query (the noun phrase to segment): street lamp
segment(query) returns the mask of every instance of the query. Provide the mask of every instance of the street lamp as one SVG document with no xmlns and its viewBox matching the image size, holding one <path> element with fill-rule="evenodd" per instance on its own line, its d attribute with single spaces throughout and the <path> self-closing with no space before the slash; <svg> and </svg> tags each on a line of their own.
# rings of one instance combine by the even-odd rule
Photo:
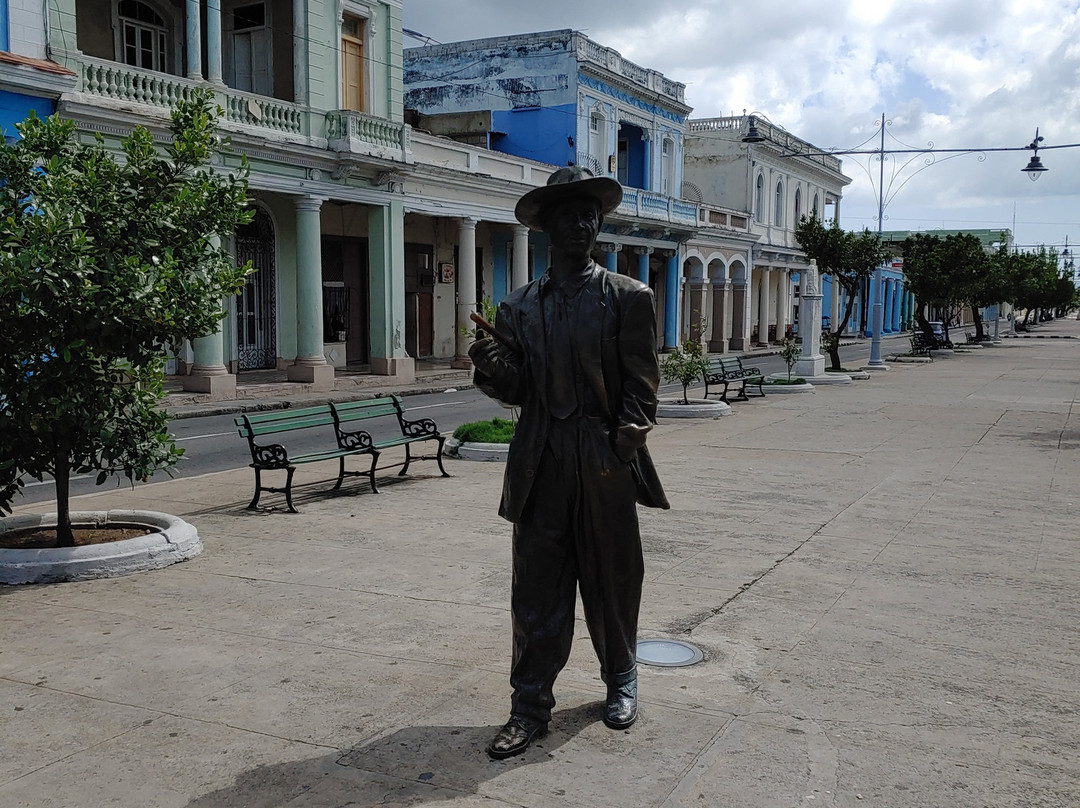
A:
<svg viewBox="0 0 1080 808">
<path fill-rule="evenodd" d="M 877 183 L 878 196 L 877 235 L 881 238 L 885 209 L 902 187 L 915 175 L 936 162 L 936 155 L 949 155 L 945 160 L 964 154 L 984 154 L 988 152 L 1031 151 L 1033 156 L 1023 170 L 1034 182 L 1047 170 L 1038 155 L 1039 145 L 1044 139 L 1037 128 L 1033 141 L 1026 146 L 1010 147 L 940 149 L 932 146 L 923 149 L 913 148 L 885 149 L 885 131 L 888 124 L 885 114 L 881 115 L 878 147 L 873 149 L 827 150 L 800 151 L 771 140 L 758 129 L 756 115 L 750 114 L 747 131 L 741 141 L 750 145 L 770 142 L 792 152 L 784 156 L 794 157 L 867 155 L 879 159 L 879 168 Z M 871 323 L 871 355 L 865 370 L 888 370 L 880 355 L 884 313 L 883 267 L 875 267 L 873 279 L 874 300 Z M 884 184 L 884 163 L 886 155 L 912 155 L 903 165 L 893 170 L 888 193 Z M 923 155 L 929 156 L 924 165 L 914 171 L 893 190 L 892 185 L 902 170 Z M 1080 147 L 1080 143 L 1042 146 L 1043 150 Z M 872 184 L 875 178 L 866 170 Z"/>
</svg>

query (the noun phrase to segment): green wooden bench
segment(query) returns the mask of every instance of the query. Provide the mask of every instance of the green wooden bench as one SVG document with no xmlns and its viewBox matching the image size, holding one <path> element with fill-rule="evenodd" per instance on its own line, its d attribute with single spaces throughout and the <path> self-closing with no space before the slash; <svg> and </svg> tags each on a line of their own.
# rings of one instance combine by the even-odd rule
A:
<svg viewBox="0 0 1080 808">
<path fill-rule="evenodd" d="M 405 475 L 412 460 L 436 460 L 443 477 L 449 477 L 442 464 L 444 439 L 431 419 L 410 420 L 405 418 L 399 396 L 389 396 L 362 401 L 336 403 L 304 408 L 244 414 L 233 419 L 240 435 L 248 440 L 252 460 L 250 467 L 255 471 L 255 492 L 247 509 L 257 509 L 262 492 L 284 493 L 289 512 L 298 513 L 292 502 L 292 481 L 297 466 L 337 459 L 339 463 L 339 471 L 333 490 L 340 489 L 346 476 L 367 476 L 374 493 L 378 493 L 375 476 L 377 470 L 401 467 L 399 475 Z M 336 448 L 292 455 L 282 443 L 259 443 L 258 439 L 318 428 L 334 432 Z M 394 416 L 397 433 L 388 438 L 376 438 L 367 430 L 354 428 L 357 423 Z M 378 463 L 382 450 L 398 446 L 405 446 L 405 461 L 380 467 Z M 274 487 L 262 484 L 263 471 L 286 471 L 285 487 Z M 435 455 L 412 456 L 411 443 L 435 441 L 438 447 Z M 368 468 L 354 471 L 346 468 L 346 457 L 366 455 L 372 459 Z"/>
<path fill-rule="evenodd" d="M 709 386 L 722 387 L 719 396 L 720 400 L 730 404 L 729 393 L 737 400 L 744 401 L 749 400 L 747 385 L 757 385 L 758 391 L 756 395 L 765 396 L 762 386 L 764 379 L 760 371 L 753 367 L 744 367 L 740 358 L 736 357 L 717 356 L 707 358 L 707 364 L 702 374 L 705 386 L 705 399 L 710 395 Z"/>
</svg>

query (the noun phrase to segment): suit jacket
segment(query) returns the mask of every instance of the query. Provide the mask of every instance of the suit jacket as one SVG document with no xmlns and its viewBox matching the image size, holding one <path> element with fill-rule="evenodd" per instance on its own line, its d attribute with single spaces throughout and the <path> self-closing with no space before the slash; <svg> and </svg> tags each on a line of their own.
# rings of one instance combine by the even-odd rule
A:
<svg viewBox="0 0 1080 808">
<path fill-rule="evenodd" d="M 588 307 L 572 337 L 578 354 L 578 372 L 594 406 L 600 410 L 608 438 L 618 458 L 629 464 L 637 486 L 637 500 L 645 506 L 665 508 L 669 506 L 645 445 L 646 434 L 655 421 L 659 377 L 653 291 L 637 280 L 606 271 L 593 264 L 583 294 L 590 296 L 581 304 Z M 500 346 L 500 363 L 495 375 L 473 374 L 477 388 L 506 405 L 520 407 L 520 416 L 507 460 L 500 515 L 511 521 L 518 521 L 532 491 L 534 478 L 547 438 L 551 418 L 545 401 L 548 364 L 541 289 L 547 275 L 509 294 L 497 309 L 496 326 L 514 346 Z"/>
</svg>

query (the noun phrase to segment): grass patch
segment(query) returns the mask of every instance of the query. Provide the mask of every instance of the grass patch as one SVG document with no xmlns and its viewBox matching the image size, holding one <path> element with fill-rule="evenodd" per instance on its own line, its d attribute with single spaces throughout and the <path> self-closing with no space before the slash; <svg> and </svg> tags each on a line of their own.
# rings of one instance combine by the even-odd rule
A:
<svg viewBox="0 0 1080 808">
<path fill-rule="evenodd" d="M 789 380 L 787 379 L 765 379 L 764 383 L 766 386 L 771 385 L 802 385 L 807 383 L 804 377 L 797 377 Z"/>
<path fill-rule="evenodd" d="M 490 420 L 466 423 L 459 426 L 453 431 L 453 437 L 463 443 L 473 442 L 482 443 L 509 444 L 514 434 L 514 422 L 500 418 L 494 418 Z"/>
</svg>

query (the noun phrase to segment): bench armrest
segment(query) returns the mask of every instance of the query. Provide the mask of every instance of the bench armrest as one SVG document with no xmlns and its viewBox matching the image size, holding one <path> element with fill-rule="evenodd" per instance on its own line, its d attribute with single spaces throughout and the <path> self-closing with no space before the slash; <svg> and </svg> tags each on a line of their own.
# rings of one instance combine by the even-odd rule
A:
<svg viewBox="0 0 1080 808">
<path fill-rule="evenodd" d="M 410 437 L 439 437 L 439 431 L 434 421 L 429 418 L 424 418 L 416 420 L 409 420 L 401 417 L 400 423 L 403 436 Z"/>
<path fill-rule="evenodd" d="M 253 464 L 265 468 L 286 468 L 289 464 L 289 458 L 286 448 L 279 444 L 271 444 L 263 446 L 257 444 L 251 439 L 250 446 Z"/>
<path fill-rule="evenodd" d="M 347 431 L 337 427 L 335 430 L 338 447 L 341 449 L 361 451 L 370 451 L 373 447 L 373 439 L 369 432 L 363 430 Z"/>
</svg>

